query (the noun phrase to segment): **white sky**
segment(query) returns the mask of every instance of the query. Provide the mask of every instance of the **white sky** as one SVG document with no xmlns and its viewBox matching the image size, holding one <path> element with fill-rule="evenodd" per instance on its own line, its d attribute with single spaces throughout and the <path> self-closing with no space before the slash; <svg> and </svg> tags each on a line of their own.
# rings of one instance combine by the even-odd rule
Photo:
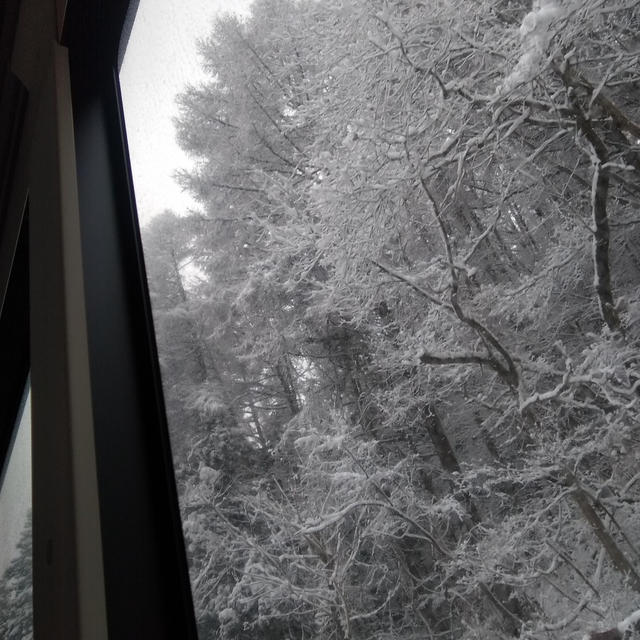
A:
<svg viewBox="0 0 640 640">
<path fill-rule="evenodd" d="M 142 224 L 168 207 L 179 214 L 196 205 L 175 183 L 172 176 L 176 169 L 189 167 L 189 160 L 176 143 L 172 120 L 176 114 L 175 97 L 188 83 L 196 83 L 202 76 L 196 49 L 196 40 L 209 34 L 215 15 L 226 12 L 246 12 L 250 0 L 140 0 L 139 6 L 120 73 L 125 116 L 139 217 Z"/>
</svg>

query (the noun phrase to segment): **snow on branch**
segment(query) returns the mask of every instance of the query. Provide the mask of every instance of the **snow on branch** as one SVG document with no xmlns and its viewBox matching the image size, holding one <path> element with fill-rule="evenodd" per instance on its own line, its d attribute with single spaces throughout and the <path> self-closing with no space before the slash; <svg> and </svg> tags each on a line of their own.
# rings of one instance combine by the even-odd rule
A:
<svg viewBox="0 0 640 640">
<path fill-rule="evenodd" d="M 559 396 L 562 391 L 567 387 L 571 371 L 570 367 L 567 367 L 562 380 L 556 387 L 546 392 L 537 392 L 525 398 L 522 394 L 519 400 L 519 408 L 521 414 L 530 406 L 538 402 L 554 399 Z"/>
<path fill-rule="evenodd" d="M 385 509 L 406 522 L 419 532 L 443 557 L 450 558 L 452 554 L 443 547 L 441 543 L 428 531 L 421 525 L 401 510 L 391 504 L 375 501 L 356 501 L 335 512 L 315 521 L 307 521 L 299 533 L 303 535 L 307 535 L 319 532 L 342 520 L 351 512 L 356 509 L 360 509 L 370 507 Z"/>
<path fill-rule="evenodd" d="M 636 637 L 640 636 L 640 609 L 635 611 L 630 615 L 619 623 L 616 627 L 605 631 L 599 632 L 594 631 L 584 635 L 582 640 L 631 640 Z"/>
<path fill-rule="evenodd" d="M 525 15 L 519 30 L 522 45 L 522 54 L 514 69 L 505 79 L 497 91 L 498 94 L 504 94 L 509 92 L 519 85 L 530 81 L 541 71 L 546 55 L 547 50 L 553 36 L 551 25 L 565 15 L 565 11 L 556 0 L 535 0 L 531 11 Z"/>
</svg>

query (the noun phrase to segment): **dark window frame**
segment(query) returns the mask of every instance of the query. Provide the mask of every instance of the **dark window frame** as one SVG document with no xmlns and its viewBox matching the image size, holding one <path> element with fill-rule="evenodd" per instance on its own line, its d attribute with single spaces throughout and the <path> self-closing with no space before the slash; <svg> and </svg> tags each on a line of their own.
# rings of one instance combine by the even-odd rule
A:
<svg viewBox="0 0 640 640">
<path fill-rule="evenodd" d="M 132 21 L 137 2 L 124 0 L 69 0 L 65 16 L 62 44 L 68 48 L 71 84 L 88 335 L 108 630 L 110 638 L 197 639 L 197 634 L 165 410 L 124 125 L 118 78 L 119 53 L 123 37 Z"/>
</svg>

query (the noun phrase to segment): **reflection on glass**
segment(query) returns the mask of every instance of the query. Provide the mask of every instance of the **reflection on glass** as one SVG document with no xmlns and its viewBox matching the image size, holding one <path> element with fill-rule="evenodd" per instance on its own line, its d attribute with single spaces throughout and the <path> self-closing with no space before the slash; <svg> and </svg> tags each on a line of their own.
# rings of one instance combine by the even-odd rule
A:
<svg viewBox="0 0 640 640">
<path fill-rule="evenodd" d="M 8 454 L 7 461 L 0 477 L 0 638 L 8 640 L 30 640 L 32 636 L 32 546 L 31 523 L 31 427 L 30 394 L 28 390 L 21 414 Z"/>
<path fill-rule="evenodd" d="M 578 638 L 598 629 L 620 639 L 616 623 L 634 624 L 640 586 L 640 477 L 637 466 L 640 437 L 640 225 L 637 217 L 640 106 L 637 2 L 529 0 L 257 0 L 240 15 L 215 13 L 224 3 L 142 0 L 122 73 L 125 108 L 198 623 L 202 640 L 449 640 Z M 190 60 L 194 36 L 201 35 L 200 58 L 183 66 L 179 81 L 174 60 Z"/>
</svg>

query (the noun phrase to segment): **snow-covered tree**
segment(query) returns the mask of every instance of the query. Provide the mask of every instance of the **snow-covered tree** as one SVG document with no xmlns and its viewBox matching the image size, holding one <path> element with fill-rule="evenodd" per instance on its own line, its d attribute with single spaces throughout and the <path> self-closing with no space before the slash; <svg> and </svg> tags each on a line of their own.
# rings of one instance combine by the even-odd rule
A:
<svg viewBox="0 0 640 640">
<path fill-rule="evenodd" d="M 16 554 L 0 577 L 0 636 L 5 640 L 32 640 L 33 636 L 32 563 L 32 535 L 31 514 L 29 514 L 16 548 Z"/>
<path fill-rule="evenodd" d="M 165 213 L 150 224 L 145 237 L 164 379 L 174 436 L 195 600 L 204 638 L 394 638 L 579 637 L 633 612 L 640 587 L 639 556 L 632 533 L 640 523 L 637 464 L 640 313 L 637 203 L 640 187 L 639 9 L 634 3 L 561 0 L 452 2 L 391 0 L 257 0 L 248 18 L 222 17 L 200 48 L 208 81 L 186 89 L 179 101 L 178 138 L 197 164 L 179 179 L 200 203 L 200 212 L 181 217 Z"/>
</svg>

